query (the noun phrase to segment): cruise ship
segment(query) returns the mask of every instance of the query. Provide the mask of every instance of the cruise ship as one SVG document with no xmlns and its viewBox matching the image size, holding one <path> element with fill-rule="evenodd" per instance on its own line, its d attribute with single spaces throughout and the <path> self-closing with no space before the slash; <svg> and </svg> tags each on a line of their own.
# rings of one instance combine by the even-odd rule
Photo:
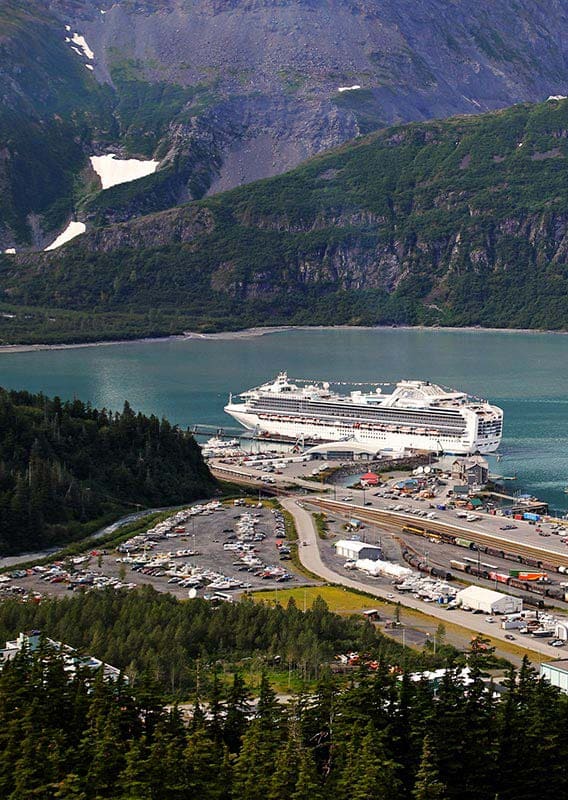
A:
<svg viewBox="0 0 568 800">
<path fill-rule="evenodd" d="M 390 393 L 378 386 L 371 394 L 356 390 L 342 395 L 331 390 L 328 382 L 303 385 L 294 384 L 283 371 L 274 380 L 230 398 L 224 410 L 246 428 L 259 435 L 327 442 L 350 440 L 382 450 L 418 450 L 459 455 L 492 452 L 498 448 L 502 434 L 503 411 L 499 408 L 462 392 L 448 390 L 427 381 L 400 380 Z"/>
</svg>

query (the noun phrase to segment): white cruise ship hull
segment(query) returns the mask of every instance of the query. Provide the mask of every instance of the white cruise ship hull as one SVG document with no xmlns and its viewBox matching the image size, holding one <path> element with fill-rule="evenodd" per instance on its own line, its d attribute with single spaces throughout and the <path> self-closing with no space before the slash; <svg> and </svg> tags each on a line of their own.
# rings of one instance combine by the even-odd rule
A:
<svg viewBox="0 0 568 800">
<path fill-rule="evenodd" d="M 287 373 L 282 372 L 272 381 L 238 395 L 240 402 L 234 402 L 232 394 L 225 411 L 246 428 L 260 435 L 324 442 L 353 440 L 373 454 L 383 450 L 416 450 L 463 455 L 495 452 L 501 440 L 503 413 L 501 409 L 477 398 L 424 381 L 400 380 L 390 392 L 384 393 L 379 385 L 373 392 L 351 391 L 347 396 L 333 392 L 327 382 L 301 386 L 288 380 Z"/>
<path fill-rule="evenodd" d="M 368 445 L 376 451 L 383 450 L 420 450 L 459 455 L 467 455 L 475 453 L 487 454 L 497 450 L 500 443 L 500 437 L 473 438 L 468 431 L 461 437 L 412 432 L 400 432 L 339 424 L 335 425 L 326 420 L 290 421 L 266 415 L 261 416 L 249 412 L 243 404 L 229 404 L 224 410 L 246 428 L 257 433 L 294 439 L 301 438 L 326 442 L 340 441 L 351 439 L 363 445 Z"/>
</svg>

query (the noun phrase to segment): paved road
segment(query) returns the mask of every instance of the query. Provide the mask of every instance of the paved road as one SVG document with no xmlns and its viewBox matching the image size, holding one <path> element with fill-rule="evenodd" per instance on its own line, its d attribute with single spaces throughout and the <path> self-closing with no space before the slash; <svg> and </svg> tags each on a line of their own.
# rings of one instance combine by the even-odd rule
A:
<svg viewBox="0 0 568 800">
<path fill-rule="evenodd" d="M 172 510 L 180 507 L 178 506 L 171 506 L 163 508 L 157 508 L 145 509 L 138 512 L 131 513 L 101 528 L 85 538 L 89 540 L 95 540 L 103 537 L 136 520 L 150 515 L 154 513 Z M 64 549 L 67 545 L 62 547 L 56 546 L 39 551 L 23 553 L 17 556 L 3 557 L 0 556 L 0 568 L 15 566 L 25 563 L 39 560 L 52 555 L 55 556 Z M 81 542 L 81 539 L 74 543 Z"/>
<path fill-rule="evenodd" d="M 280 500 L 283 507 L 293 515 L 296 524 L 299 540 L 307 542 L 306 546 L 300 545 L 298 549 L 301 562 L 305 567 L 325 580 L 351 588 L 356 589 L 386 600 L 389 591 L 379 587 L 375 587 L 337 573 L 324 564 L 319 551 L 319 542 L 312 515 L 295 500 L 290 498 Z M 512 644 L 522 647 L 530 647 L 531 652 L 546 656 L 535 660 L 552 660 L 558 657 L 558 652 L 547 643 L 534 639 L 527 642 L 525 637 L 514 632 L 515 642 L 510 642 L 505 639 L 506 632 L 496 625 L 489 626 L 484 615 L 475 615 L 459 610 L 449 612 L 431 603 L 427 603 L 405 594 L 399 594 L 396 599 L 403 605 L 440 620 L 446 624 L 451 623 L 459 625 L 468 630 L 491 636 L 494 639 L 503 641 L 507 645 Z"/>
<path fill-rule="evenodd" d="M 384 497 L 377 497 L 373 490 L 359 490 L 319 484 L 296 475 L 287 474 L 286 468 L 284 474 L 271 476 L 275 483 L 271 485 L 272 491 L 292 483 L 309 490 L 323 492 L 322 499 L 329 502 L 338 502 L 346 512 L 353 508 L 352 515 L 364 518 L 367 513 L 378 512 L 383 522 L 387 520 L 400 526 L 422 524 L 433 530 L 449 528 L 451 533 L 469 539 L 476 539 L 477 533 L 481 542 L 513 553 L 531 555 L 540 561 L 548 561 L 568 568 L 568 544 L 563 543 L 560 535 L 550 535 L 553 526 L 542 522 L 543 533 L 539 534 L 535 526 L 521 520 L 513 520 L 476 511 L 477 520 L 469 521 L 458 518 L 455 512 L 434 510 L 435 519 L 422 519 L 410 513 L 391 510 L 393 505 L 411 506 L 418 510 L 430 510 L 427 503 L 420 503 L 413 497 L 395 500 Z M 257 479 L 262 472 L 246 465 L 224 464 L 214 461 L 209 464 L 219 477 L 236 481 L 251 482 L 260 488 L 266 485 Z M 343 503 L 336 497 L 351 496 L 353 503 Z M 502 531 L 501 527 L 507 523 L 516 525 L 513 530 Z M 568 535 L 568 522 L 562 522 L 567 528 Z M 488 542 L 487 535 L 493 540 Z M 438 501 L 432 500 L 432 505 Z"/>
</svg>

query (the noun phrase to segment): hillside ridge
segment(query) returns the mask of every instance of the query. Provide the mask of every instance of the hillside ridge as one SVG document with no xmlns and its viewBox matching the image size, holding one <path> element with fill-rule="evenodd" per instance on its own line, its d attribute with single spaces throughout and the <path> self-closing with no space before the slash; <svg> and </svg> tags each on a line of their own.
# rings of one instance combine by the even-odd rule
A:
<svg viewBox="0 0 568 800">
<path fill-rule="evenodd" d="M 531 0 L 474 0 L 468 4 L 426 0 L 301 0 L 195 0 L 191 4 L 180 0 L 5 0 L 0 11 L 0 90 L 4 101 L 0 115 L 0 187 L 0 249 L 36 250 L 45 247 L 73 219 L 97 226 L 120 222 L 287 171 L 308 158 L 361 135 L 393 124 L 481 112 L 564 93 L 568 84 L 568 48 L 562 34 L 568 18 L 568 0 L 551 0 L 545 8 Z M 161 162 L 157 174 L 102 192 L 88 156 L 109 153 Z"/>
<path fill-rule="evenodd" d="M 568 101 L 551 101 L 537 105 L 526 104 L 480 116 L 394 126 L 315 158 L 288 173 L 131 222 L 93 230 L 56 253 L 0 258 L 0 287 L 3 301 L 15 307 L 65 309 L 66 313 L 130 315 L 129 330 L 136 330 L 135 316 L 153 313 L 154 327 L 143 326 L 144 334 L 286 324 L 431 324 L 563 329 L 568 318 L 568 197 L 566 190 L 568 147 Z M 0 331 L 15 330 L 13 323 L 1 322 Z"/>
</svg>

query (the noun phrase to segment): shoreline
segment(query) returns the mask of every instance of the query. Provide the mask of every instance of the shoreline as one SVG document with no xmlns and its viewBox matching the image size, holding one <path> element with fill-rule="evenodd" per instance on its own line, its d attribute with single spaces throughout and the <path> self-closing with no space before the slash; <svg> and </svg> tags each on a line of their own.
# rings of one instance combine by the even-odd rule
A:
<svg viewBox="0 0 568 800">
<path fill-rule="evenodd" d="M 358 325 L 319 325 L 315 326 L 305 325 L 281 325 L 279 326 L 262 326 L 238 330 L 209 333 L 189 332 L 160 337 L 144 337 L 132 339 L 120 339 L 86 342 L 49 344 L 45 343 L 31 344 L 12 344 L 0 345 L 0 354 L 12 354 L 110 346 L 133 344 L 165 343 L 175 341 L 203 340 L 207 341 L 248 339 L 278 333 L 293 331 L 382 331 L 388 330 L 477 333 L 536 334 L 568 335 L 568 331 L 561 330 L 502 328 L 471 326 L 457 327 L 459 326 L 389 325 L 366 326 Z"/>
</svg>

